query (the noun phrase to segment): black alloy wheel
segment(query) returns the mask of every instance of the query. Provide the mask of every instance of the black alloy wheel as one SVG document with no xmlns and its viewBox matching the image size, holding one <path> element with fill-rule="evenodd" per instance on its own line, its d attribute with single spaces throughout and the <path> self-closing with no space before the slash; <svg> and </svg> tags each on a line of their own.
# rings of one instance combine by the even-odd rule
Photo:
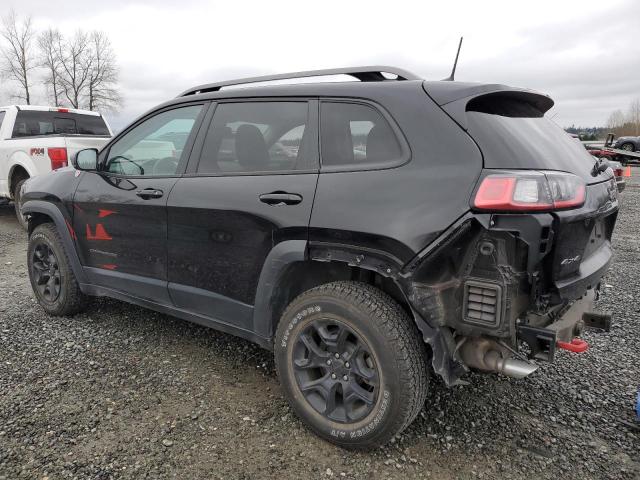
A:
<svg viewBox="0 0 640 480">
<path fill-rule="evenodd" d="M 62 278 L 60 269 L 57 257 L 49 245 L 45 241 L 37 244 L 33 250 L 31 266 L 33 270 L 32 273 L 35 287 L 42 298 L 47 302 L 52 303 L 56 301 L 60 295 Z"/>
<path fill-rule="evenodd" d="M 293 350 L 293 359 L 296 382 L 303 396 L 316 411 L 331 421 L 342 423 L 349 423 L 361 420 L 370 414 L 376 404 L 378 395 L 379 373 L 374 356 L 369 346 L 356 332 L 340 321 L 326 318 L 314 321 L 298 335 Z"/>
<path fill-rule="evenodd" d="M 87 299 L 81 290 L 70 264 L 69 258 L 64 248 L 62 239 L 59 232 L 53 223 L 43 223 L 36 226 L 30 234 L 27 252 L 28 270 L 31 286 L 39 303 L 46 312 L 51 315 L 72 315 L 79 312 L 84 308 Z"/>
</svg>

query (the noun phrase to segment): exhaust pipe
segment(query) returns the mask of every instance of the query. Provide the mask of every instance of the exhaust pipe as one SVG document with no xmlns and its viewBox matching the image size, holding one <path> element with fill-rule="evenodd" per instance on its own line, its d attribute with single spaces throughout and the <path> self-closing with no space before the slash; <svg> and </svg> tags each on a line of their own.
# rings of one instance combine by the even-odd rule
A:
<svg viewBox="0 0 640 480">
<path fill-rule="evenodd" d="M 484 363 L 492 370 L 514 378 L 524 378 L 537 370 L 538 366 L 531 363 L 516 359 L 502 357 L 501 353 L 496 350 L 489 350 L 484 357 Z"/>
<path fill-rule="evenodd" d="M 507 358 L 502 354 L 506 350 L 494 341 L 486 338 L 470 338 L 466 337 L 459 346 L 460 357 L 467 366 L 488 372 L 497 372 L 515 378 L 522 378 L 526 377 L 537 370 L 538 366 L 522 360 Z"/>
</svg>

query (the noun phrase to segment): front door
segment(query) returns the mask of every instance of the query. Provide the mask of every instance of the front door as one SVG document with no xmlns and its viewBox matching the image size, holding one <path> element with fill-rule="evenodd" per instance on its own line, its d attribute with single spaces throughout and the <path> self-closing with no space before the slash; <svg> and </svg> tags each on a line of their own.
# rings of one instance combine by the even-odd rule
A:
<svg viewBox="0 0 640 480">
<path fill-rule="evenodd" d="M 114 140 L 100 155 L 100 170 L 96 172 L 84 172 L 74 198 L 73 228 L 83 264 L 91 283 L 157 302 L 170 304 L 166 286 L 167 278 L 167 199 L 185 165 L 189 150 L 193 142 L 192 133 L 204 106 L 197 104 L 166 110 L 150 116 Z"/>
<path fill-rule="evenodd" d="M 317 102 L 297 101 L 253 101 L 218 103 L 209 128 L 203 131 L 204 138 L 200 158 L 193 158 L 186 175 L 177 182 L 168 200 L 169 228 L 169 290 L 175 305 L 245 330 L 250 330 L 258 280 L 267 255 L 278 242 L 291 239 L 306 239 L 318 174 L 317 129 Z"/>
</svg>

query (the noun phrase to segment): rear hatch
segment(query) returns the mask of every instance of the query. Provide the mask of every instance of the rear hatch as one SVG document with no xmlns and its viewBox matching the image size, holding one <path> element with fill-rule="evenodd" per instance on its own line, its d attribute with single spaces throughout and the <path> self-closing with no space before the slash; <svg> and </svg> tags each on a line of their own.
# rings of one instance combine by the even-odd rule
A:
<svg viewBox="0 0 640 480">
<path fill-rule="evenodd" d="M 544 114 L 554 105 L 549 97 L 533 92 L 501 86 L 488 86 L 462 85 L 457 96 L 454 87 L 437 87 L 430 82 L 425 84 L 425 90 L 430 93 L 429 84 L 434 85 L 430 96 L 440 102 L 443 108 L 477 143 L 483 154 L 485 170 L 534 170 L 567 172 L 578 176 L 586 185 L 585 204 L 578 208 L 554 211 L 554 248 L 543 264 L 545 276 L 550 280 L 562 300 L 573 300 L 581 296 L 587 288 L 595 287 L 608 267 L 612 255 L 610 242 L 618 208 L 616 183 L 611 169 L 600 171 L 594 170 L 595 160 L 584 147 Z"/>
</svg>

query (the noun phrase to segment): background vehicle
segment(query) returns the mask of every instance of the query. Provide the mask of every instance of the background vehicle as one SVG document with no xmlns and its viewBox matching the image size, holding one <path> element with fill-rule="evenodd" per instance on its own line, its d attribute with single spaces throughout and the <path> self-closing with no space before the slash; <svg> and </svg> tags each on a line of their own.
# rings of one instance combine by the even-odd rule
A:
<svg viewBox="0 0 640 480">
<path fill-rule="evenodd" d="M 586 144 L 583 144 L 588 152 L 594 157 L 599 160 L 606 160 L 611 168 L 612 168 L 615 176 L 618 192 L 622 192 L 626 188 L 626 183 L 624 179 L 624 168 L 622 164 L 614 159 L 618 156 L 615 153 L 600 147 Z"/>
<path fill-rule="evenodd" d="M 610 317 L 593 312 L 592 304 L 611 259 L 611 237 L 618 209 L 617 188 L 610 168 L 594 168 L 593 157 L 543 114 L 554 104 L 548 96 L 507 86 L 424 80 L 408 72 L 390 67 L 361 67 L 245 79 L 195 87 L 141 117 L 100 151 L 89 149 L 78 152 L 72 167 L 28 181 L 23 188 L 22 208 L 29 218 L 29 274 L 36 297 L 48 313 L 61 316 L 81 310 L 89 295 L 111 296 L 238 335 L 273 350 L 284 393 L 298 415 L 317 434 L 344 447 L 368 448 L 385 443 L 412 422 L 426 401 L 428 362 L 447 385 L 456 385 L 470 369 L 522 378 L 538 369 L 530 360 L 553 361 L 556 349 L 584 350 L 587 344 L 575 339 L 586 325 L 608 328 Z M 181 152 L 163 159 L 135 157 L 130 153 L 167 130 L 188 137 Z M 230 85 L 334 74 L 348 74 L 362 82 L 316 83 L 224 89 Z"/>
<path fill-rule="evenodd" d="M 21 184 L 27 179 L 68 165 L 69 159 L 79 150 L 92 147 L 99 148 L 105 144 L 112 135 L 111 130 L 102 116 L 96 112 L 62 108 L 55 108 L 29 105 L 0 107 L 0 197 L 16 200 L 16 213 L 20 222 L 26 227 L 26 222 L 17 209 Z"/>
<path fill-rule="evenodd" d="M 614 144 L 613 148 L 627 151 L 631 152 L 640 151 L 640 137 L 627 136 L 623 136 L 618 138 Z"/>
</svg>

